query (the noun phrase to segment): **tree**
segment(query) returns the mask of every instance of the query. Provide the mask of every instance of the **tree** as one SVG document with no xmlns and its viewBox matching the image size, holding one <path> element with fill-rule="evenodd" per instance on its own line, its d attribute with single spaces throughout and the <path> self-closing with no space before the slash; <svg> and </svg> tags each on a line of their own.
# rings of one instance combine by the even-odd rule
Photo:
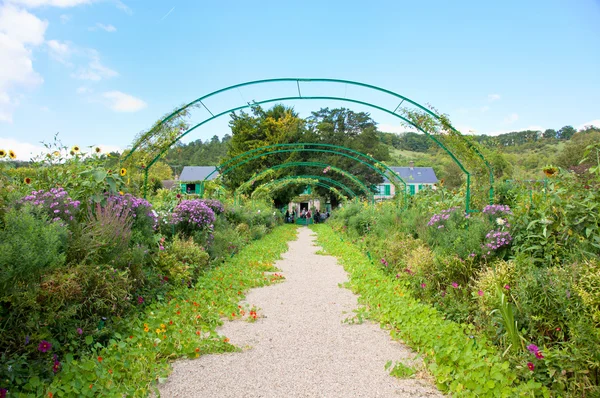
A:
<svg viewBox="0 0 600 398">
<path fill-rule="evenodd" d="M 564 140 L 568 140 L 577 132 L 575 128 L 569 125 L 567 125 L 560 129 L 557 133 L 557 138 Z"/>
<path fill-rule="evenodd" d="M 556 130 L 552 129 L 546 129 L 543 134 L 543 138 L 548 139 L 553 139 L 557 138 L 557 134 Z"/>
</svg>

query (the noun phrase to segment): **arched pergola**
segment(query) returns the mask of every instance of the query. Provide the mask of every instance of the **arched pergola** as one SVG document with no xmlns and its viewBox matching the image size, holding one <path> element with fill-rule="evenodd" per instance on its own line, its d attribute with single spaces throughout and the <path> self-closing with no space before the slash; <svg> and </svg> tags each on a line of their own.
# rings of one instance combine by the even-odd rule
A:
<svg viewBox="0 0 600 398">
<path fill-rule="evenodd" d="M 227 114 L 257 105 L 295 100 L 330 100 L 347 102 L 361 105 L 375 109 L 391 115 L 399 119 L 405 124 L 425 134 L 447 153 L 466 176 L 465 211 L 471 212 L 471 173 L 459 159 L 456 154 L 437 138 L 447 134 L 451 135 L 475 157 L 479 158 L 484 164 L 488 171 L 489 181 L 489 202 L 493 203 L 493 190 L 494 180 L 492 167 L 475 145 L 456 130 L 443 115 L 439 115 L 430 109 L 404 96 L 389 90 L 372 85 L 348 80 L 319 78 L 315 79 L 307 78 L 280 78 L 259 80 L 238 84 L 214 91 L 195 100 L 179 108 L 164 118 L 136 140 L 128 154 L 124 157 L 123 161 L 127 161 L 136 151 L 143 149 L 147 155 L 140 166 L 145 174 L 144 185 L 147 184 L 148 171 L 169 148 L 182 138 L 206 123 Z M 255 101 L 214 113 L 206 106 L 206 101 L 221 94 L 249 86 L 284 82 L 295 83 L 297 94 Z M 302 95 L 302 85 L 311 83 L 321 83 L 340 84 L 365 89 L 394 98 L 398 101 L 397 105 L 393 110 L 381 104 L 377 104 L 366 101 L 360 99 L 327 95 L 307 96 Z M 191 126 L 187 125 L 184 120 L 196 108 L 204 109 L 211 115 Z"/>
</svg>

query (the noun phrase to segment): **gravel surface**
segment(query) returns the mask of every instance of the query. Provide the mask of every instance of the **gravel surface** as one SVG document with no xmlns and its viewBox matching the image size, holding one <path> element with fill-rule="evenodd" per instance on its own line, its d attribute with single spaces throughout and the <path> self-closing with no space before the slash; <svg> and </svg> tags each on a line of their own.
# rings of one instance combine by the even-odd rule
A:
<svg viewBox="0 0 600 398">
<path fill-rule="evenodd" d="M 199 359 L 178 361 L 173 364 L 174 369 L 167 382 L 159 387 L 161 397 L 386 397 L 443 397 L 429 382 L 416 378 L 400 380 L 389 375 L 384 368 L 387 361 L 400 361 L 410 365 L 414 356 L 409 349 L 389 337 L 389 333 L 372 323 L 348 324 L 342 322 L 353 315 L 352 311 L 357 305 L 356 297 L 348 290 L 337 286 L 347 280 L 347 275 L 334 257 L 314 254 L 320 248 L 314 245 L 314 236 L 308 228 L 300 227 L 298 240 L 290 242 L 289 250 L 276 265 L 287 279 L 281 283 L 253 290 L 248 294 L 246 302 L 259 308 L 259 319 L 253 323 L 240 320 L 225 323 L 219 332 L 230 339 L 231 343 L 242 348 L 243 352 L 201 356 Z"/>
</svg>

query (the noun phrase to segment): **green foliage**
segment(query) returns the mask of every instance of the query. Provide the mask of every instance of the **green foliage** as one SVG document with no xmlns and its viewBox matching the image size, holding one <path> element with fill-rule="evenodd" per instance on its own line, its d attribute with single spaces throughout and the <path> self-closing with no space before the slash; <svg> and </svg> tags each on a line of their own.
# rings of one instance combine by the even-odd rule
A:
<svg viewBox="0 0 600 398">
<path fill-rule="evenodd" d="M 5 228 L 0 231 L 0 290 L 2 297 L 6 297 L 18 290 L 26 290 L 33 284 L 39 283 L 40 278 L 44 273 L 49 272 L 54 268 L 63 265 L 65 261 L 64 251 L 67 238 L 67 229 L 58 223 L 49 222 L 45 215 L 36 215 L 31 207 L 27 206 L 19 210 L 12 208 L 5 215 Z"/>
<path fill-rule="evenodd" d="M 178 236 L 176 236 L 171 243 L 164 246 L 164 250 L 160 250 L 156 258 L 157 266 L 163 276 L 175 286 L 180 286 L 183 284 L 191 284 L 195 282 L 202 271 L 206 270 L 209 263 L 209 254 L 200 246 L 196 245 L 190 237 L 186 240 Z"/>
</svg>

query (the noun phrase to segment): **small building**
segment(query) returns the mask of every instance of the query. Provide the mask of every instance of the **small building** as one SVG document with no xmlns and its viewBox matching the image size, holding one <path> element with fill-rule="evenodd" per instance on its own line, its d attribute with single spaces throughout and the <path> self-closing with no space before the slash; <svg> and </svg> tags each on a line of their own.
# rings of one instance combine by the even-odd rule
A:
<svg viewBox="0 0 600 398">
<path fill-rule="evenodd" d="M 219 177 L 219 173 L 215 172 L 216 168 L 215 166 L 185 166 L 179 178 L 181 193 L 192 194 L 200 194 L 201 182 L 205 180 L 206 177 L 210 175 L 207 181 L 211 181 Z M 214 171 L 215 173 L 211 175 Z"/>
<path fill-rule="evenodd" d="M 389 167 L 395 172 L 407 183 L 407 194 L 414 195 L 421 190 L 430 188 L 435 184 L 439 182 L 432 167 L 414 167 L 414 163 L 411 161 L 409 167 L 391 166 Z M 395 186 L 385 177 L 384 183 L 377 185 L 378 192 L 375 196 L 375 200 L 387 199 L 393 197 L 395 194 Z"/>
</svg>

